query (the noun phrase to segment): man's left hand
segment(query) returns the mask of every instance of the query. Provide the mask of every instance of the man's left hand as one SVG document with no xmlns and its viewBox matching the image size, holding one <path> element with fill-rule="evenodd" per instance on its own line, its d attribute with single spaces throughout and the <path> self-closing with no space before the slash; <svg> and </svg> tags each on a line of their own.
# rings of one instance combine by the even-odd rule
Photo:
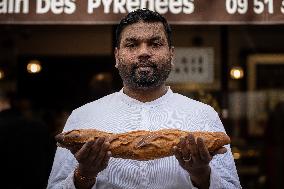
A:
<svg viewBox="0 0 284 189">
<path fill-rule="evenodd" d="M 215 154 L 222 154 L 226 152 L 226 148 L 221 148 L 212 154 L 209 153 L 202 138 L 197 138 L 197 141 L 191 133 L 187 137 L 183 138 L 181 138 L 181 140 L 179 144 L 173 148 L 174 153 L 181 167 L 186 170 L 189 174 L 194 185 L 198 187 L 199 188 L 209 188 L 209 184 L 210 174 L 211 170 L 209 164 Z"/>
</svg>

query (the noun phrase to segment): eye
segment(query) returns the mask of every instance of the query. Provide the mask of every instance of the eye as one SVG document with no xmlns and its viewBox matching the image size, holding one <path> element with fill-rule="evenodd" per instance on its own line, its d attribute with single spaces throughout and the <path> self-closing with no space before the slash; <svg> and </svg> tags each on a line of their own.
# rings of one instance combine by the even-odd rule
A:
<svg viewBox="0 0 284 189">
<path fill-rule="evenodd" d="M 163 45 L 161 42 L 155 41 L 157 42 L 153 42 L 152 45 L 154 47 L 159 47 Z"/>
<path fill-rule="evenodd" d="M 133 43 L 128 43 L 124 45 L 126 46 L 124 47 L 130 48 L 134 48 L 136 45 Z"/>
</svg>

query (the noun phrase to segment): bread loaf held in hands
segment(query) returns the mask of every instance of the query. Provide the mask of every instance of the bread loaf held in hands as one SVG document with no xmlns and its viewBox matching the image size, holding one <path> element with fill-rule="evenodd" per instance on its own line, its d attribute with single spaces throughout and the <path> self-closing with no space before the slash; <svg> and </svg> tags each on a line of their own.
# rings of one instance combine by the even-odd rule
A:
<svg viewBox="0 0 284 189">
<path fill-rule="evenodd" d="M 128 159 L 141 160 L 151 160 L 165 157 L 173 155 L 172 147 L 177 145 L 180 141 L 181 137 L 185 137 L 190 133 L 194 135 L 195 139 L 199 137 L 203 139 L 208 150 L 211 153 L 217 150 L 223 146 L 230 143 L 230 138 L 225 133 L 221 132 L 209 132 L 199 131 L 193 132 L 183 131 L 176 129 L 165 129 L 154 131 L 147 131 L 141 130 L 122 133 L 117 134 L 105 132 L 93 129 L 80 129 L 66 132 L 59 134 L 55 137 L 57 142 L 58 146 L 74 151 L 79 150 L 83 144 L 90 140 L 94 140 L 100 137 L 104 137 L 106 141 L 110 142 L 110 149 L 113 157 Z"/>
</svg>

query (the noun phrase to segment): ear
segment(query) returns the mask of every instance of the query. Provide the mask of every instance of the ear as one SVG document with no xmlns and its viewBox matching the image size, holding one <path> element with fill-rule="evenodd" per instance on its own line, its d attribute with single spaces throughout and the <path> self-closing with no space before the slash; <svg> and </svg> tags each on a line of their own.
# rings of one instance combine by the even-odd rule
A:
<svg viewBox="0 0 284 189">
<path fill-rule="evenodd" d="M 171 66 L 174 67 L 173 58 L 174 60 L 174 46 L 171 46 L 170 49 L 170 54 L 171 62 Z"/>
<path fill-rule="evenodd" d="M 115 58 L 115 62 L 116 60 L 115 67 L 118 68 L 119 58 L 118 60 L 119 54 L 119 50 L 116 46 L 114 52 Z"/>
</svg>

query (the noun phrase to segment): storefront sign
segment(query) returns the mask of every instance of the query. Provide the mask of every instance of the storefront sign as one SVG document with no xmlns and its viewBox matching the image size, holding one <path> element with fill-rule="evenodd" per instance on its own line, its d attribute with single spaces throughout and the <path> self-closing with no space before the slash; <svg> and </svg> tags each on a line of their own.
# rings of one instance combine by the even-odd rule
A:
<svg viewBox="0 0 284 189">
<path fill-rule="evenodd" d="M 127 13 L 139 8 L 146 8 L 157 11 L 165 16 L 171 24 L 284 24 L 284 0 L 0 0 L 0 24 L 112 24 L 116 23 Z"/>
</svg>

